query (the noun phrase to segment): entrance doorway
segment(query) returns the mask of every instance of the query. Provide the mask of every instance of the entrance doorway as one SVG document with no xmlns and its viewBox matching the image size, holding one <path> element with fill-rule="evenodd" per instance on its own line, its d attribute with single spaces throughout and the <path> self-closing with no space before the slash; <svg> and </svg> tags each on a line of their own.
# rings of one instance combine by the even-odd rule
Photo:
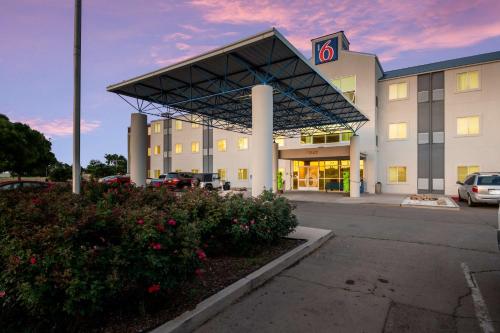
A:
<svg viewBox="0 0 500 333">
<path fill-rule="evenodd" d="M 328 190 L 333 191 L 343 192 L 343 173 L 346 171 L 350 171 L 350 160 L 340 159 L 339 160 L 305 161 L 300 161 L 296 160 L 292 162 L 293 166 L 292 181 L 292 189 L 297 190 L 311 191 L 325 190 L 328 186 Z M 360 160 L 360 179 L 364 180 L 364 160 Z"/>
<path fill-rule="evenodd" d="M 309 165 L 305 166 L 303 165 L 298 167 L 298 190 L 319 190 L 319 167 L 315 165 Z"/>
</svg>

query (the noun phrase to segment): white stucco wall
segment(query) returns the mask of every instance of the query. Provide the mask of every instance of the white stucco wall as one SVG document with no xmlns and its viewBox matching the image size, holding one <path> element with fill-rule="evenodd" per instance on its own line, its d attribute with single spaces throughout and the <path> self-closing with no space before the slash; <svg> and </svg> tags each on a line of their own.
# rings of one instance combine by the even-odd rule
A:
<svg viewBox="0 0 500 333">
<path fill-rule="evenodd" d="M 480 171 L 487 171 L 500 172 L 500 62 L 497 62 L 449 70 L 445 72 L 445 194 L 455 195 L 457 191 L 457 167 L 476 165 L 480 167 Z M 480 134 L 476 136 L 464 137 L 457 136 L 457 117 L 472 116 L 480 116 Z M 480 89 L 473 91 L 457 92 L 457 74 L 462 72 L 479 70 Z"/>
<path fill-rule="evenodd" d="M 379 125 L 378 131 L 379 139 L 379 178 L 382 184 L 382 191 L 388 193 L 416 193 L 417 189 L 417 91 L 417 76 L 380 81 L 378 86 L 379 106 L 379 115 L 378 113 Z M 389 84 L 404 82 L 408 83 L 408 99 L 389 101 Z M 406 183 L 398 184 L 390 184 L 388 176 L 390 166 L 405 166 L 407 169 L 407 179 Z M 408 138 L 401 140 L 389 140 L 389 124 L 407 122 Z"/>
<path fill-rule="evenodd" d="M 198 128 L 192 128 L 191 123 L 186 122 L 182 122 L 182 129 L 178 131 L 175 127 L 175 121 L 172 121 L 172 127 L 171 131 L 172 135 L 172 171 L 178 170 L 191 172 L 193 169 L 197 169 L 199 172 L 203 172 L 203 153 L 202 128 L 201 124 Z M 191 150 L 191 143 L 195 141 L 199 142 L 199 152 L 193 153 Z M 182 144 L 183 148 L 182 153 L 175 153 L 175 145 L 179 143 Z"/>
</svg>

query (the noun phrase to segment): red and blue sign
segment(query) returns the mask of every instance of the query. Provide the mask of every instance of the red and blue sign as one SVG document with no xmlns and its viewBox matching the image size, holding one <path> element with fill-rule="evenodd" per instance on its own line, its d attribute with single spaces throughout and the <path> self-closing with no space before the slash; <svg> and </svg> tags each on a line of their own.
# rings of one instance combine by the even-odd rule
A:
<svg viewBox="0 0 500 333">
<path fill-rule="evenodd" d="M 329 62 L 338 60 L 338 36 L 333 38 L 321 41 L 315 43 L 315 64 L 317 65 Z"/>
</svg>

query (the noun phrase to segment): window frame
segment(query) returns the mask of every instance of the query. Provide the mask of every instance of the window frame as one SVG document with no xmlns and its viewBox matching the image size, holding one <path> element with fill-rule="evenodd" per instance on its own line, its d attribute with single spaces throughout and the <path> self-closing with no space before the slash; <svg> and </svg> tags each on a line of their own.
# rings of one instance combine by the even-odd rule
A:
<svg viewBox="0 0 500 333">
<path fill-rule="evenodd" d="M 237 149 L 240 151 L 248 150 L 249 148 L 249 138 L 247 137 L 238 137 L 237 145 Z M 240 145 L 240 140 L 246 140 L 246 146 L 245 148 L 241 148 Z M 227 142 L 226 144 L 226 149 L 227 147 Z"/>
<path fill-rule="evenodd" d="M 154 155 L 160 155 L 161 153 L 161 145 L 155 145 L 154 148 Z"/>
<path fill-rule="evenodd" d="M 200 151 L 200 142 L 198 141 L 192 141 L 191 144 L 191 153 L 199 153 Z M 194 150 L 193 149 L 193 145 L 196 144 L 196 148 L 198 149 Z"/>
<path fill-rule="evenodd" d="M 387 137 L 388 141 L 407 141 L 409 138 L 409 126 L 408 122 L 392 122 L 394 123 L 389 123 L 387 129 Z M 406 126 L 406 136 L 403 138 L 391 138 L 390 135 L 391 131 L 390 130 L 391 125 L 402 125 L 400 124 L 405 124 Z"/>
<path fill-rule="evenodd" d="M 218 140 L 217 141 L 217 152 L 227 152 L 227 139 L 220 139 Z M 221 142 L 224 141 L 224 150 L 220 150 L 219 143 Z"/>
<path fill-rule="evenodd" d="M 155 134 L 157 134 L 161 133 L 161 123 L 159 122 L 154 122 L 153 125 L 153 131 L 151 131 Z"/>
<path fill-rule="evenodd" d="M 406 100 L 409 99 L 409 82 L 407 81 L 398 81 L 400 82 L 389 83 L 387 87 L 387 94 L 388 100 L 389 102 Z M 397 98 L 393 99 L 390 98 L 390 87 L 394 85 L 400 86 L 399 85 L 401 84 L 405 84 L 406 86 L 406 96 L 404 97 L 400 97 L 398 96 Z M 400 89 L 396 90 L 399 91 L 399 90 Z"/>
<path fill-rule="evenodd" d="M 175 154 L 179 154 L 183 153 L 183 144 L 181 143 L 175 143 L 174 148 L 174 152 Z M 179 147 L 180 147 L 180 150 L 176 149 Z"/>
<path fill-rule="evenodd" d="M 351 103 L 355 104 L 356 103 L 356 99 L 357 93 L 356 95 L 357 87 L 357 75 L 353 74 L 351 75 L 345 75 L 337 77 L 334 78 L 330 80 L 332 85 L 339 89 L 342 94 L 346 97 L 347 97 L 346 93 L 350 93 L 353 92 L 353 99 L 347 98 Z M 353 77 L 354 79 L 354 90 L 350 90 L 346 91 L 341 87 L 342 85 L 342 79 L 350 78 Z M 340 87 L 333 83 L 333 82 L 338 80 L 340 83 Z"/>
<path fill-rule="evenodd" d="M 249 175 L 248 168 L 238 168 L 237 175 L 238 180 L 243 181 L 247 181 L 249 179 Z M 244 175 L 245 177 L 242 176 Z"/>
<path fill-rule="evenodd" d="M 183 129 L 183 125 L 181 120 L 176 119 L 174 122 L 174 126 L 177 131 L 179 131 Z"/>
<path fill-rule="evenodd" d="M 455 92 L 458 93 L 463 93 L 477 91 L 481 90 L 481 76 L 482 78 L 481 71 L 478 69 L 473 69 L 475 70 L 470 70 L 459 72 L 456 73 L 455 78 Z M 478 87 L 476 88 L 468 88 L 463 90 L 459 90 L 459 81 L 458 79 L 460 74 L 467 74 L 467 83 L 468 87 L 470 84 L 469 73 L 470 73 L 473 72 L 477 72 L 478 74 Z"/>
<path fill-rule="evenodd" d="M 390 185 L 403 185 L 408 184 L 408 170 L 407 166 L 399 165 L 392 165 L 387 168 L 387 184 Z M 391 168 L 397 168 L 398 180 L 397 182 L 391 182 L 390 177 L 390 172 Z M 405 170 L 405 181 L 403 182 L 399 181 L 399 168 L 404 168 Z"/>
<path fill-rule="evenodd" d="M 471 137 L 480 136 L 482 131 L 482 123 L 481 119 L 482 119 L 481 115 L 479 115 L 475 114 L 477 115 L 472 115 L 458 116 L 454 119 L 456 119 L 455 126 L 456 124 L 455 131 L 456 137 Z M 475 118 L 477 117 L 478 119 L 478 133 L 472 134 L 460 134 L 458 131 L 458 120 L 461 119 L 471 118 Z"/>
<path fill-rule="evenodd" d="M 461 164 L 463 165 L 457 165 L 456 170 L 456 177 L 457 181 L 462 183 L 465 184 L 465 182 L 471 175 L 472 177 L 472 173 L 476 172 L 480 172 L 480 165 L 476 164 L 477 165 L 465 165 Z M 459 177 L 459 168 L 465 168 L 467 169 L 466 174 L 463 180 L 460 180 Z M 470 172 L 471 167 L 472 168 L 476 168 L 478 170 L 476 171 Z"/>
</svg>

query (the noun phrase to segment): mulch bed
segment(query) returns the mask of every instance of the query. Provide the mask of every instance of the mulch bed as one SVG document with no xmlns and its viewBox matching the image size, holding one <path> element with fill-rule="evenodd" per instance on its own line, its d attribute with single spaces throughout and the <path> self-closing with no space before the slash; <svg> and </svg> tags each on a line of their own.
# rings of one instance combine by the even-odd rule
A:
<svg viewBox="0 0 500 333">
<path fill-rule="evenodd" d="M 237 257 L 225 256 L 210 258 L 206 261 L 205 272 L 202 277 L 186 283 L 166 298 L 153 305 L 149 304 L 142 315 L 137 309 L 133 314 L 130 310 L 121 313 L 111 313 L 105 322 L 97 323 L 101 327 L 92 329 L 96 332 L 110 333 L 121 332 L 146 332 L 180 315 L 186 311 L 194 309 L 198 303 L 228 286 L 303 243 L 305 240 L 284 239 L 272 246 L 262 249 L 250 257 Z"/>
</svg>

